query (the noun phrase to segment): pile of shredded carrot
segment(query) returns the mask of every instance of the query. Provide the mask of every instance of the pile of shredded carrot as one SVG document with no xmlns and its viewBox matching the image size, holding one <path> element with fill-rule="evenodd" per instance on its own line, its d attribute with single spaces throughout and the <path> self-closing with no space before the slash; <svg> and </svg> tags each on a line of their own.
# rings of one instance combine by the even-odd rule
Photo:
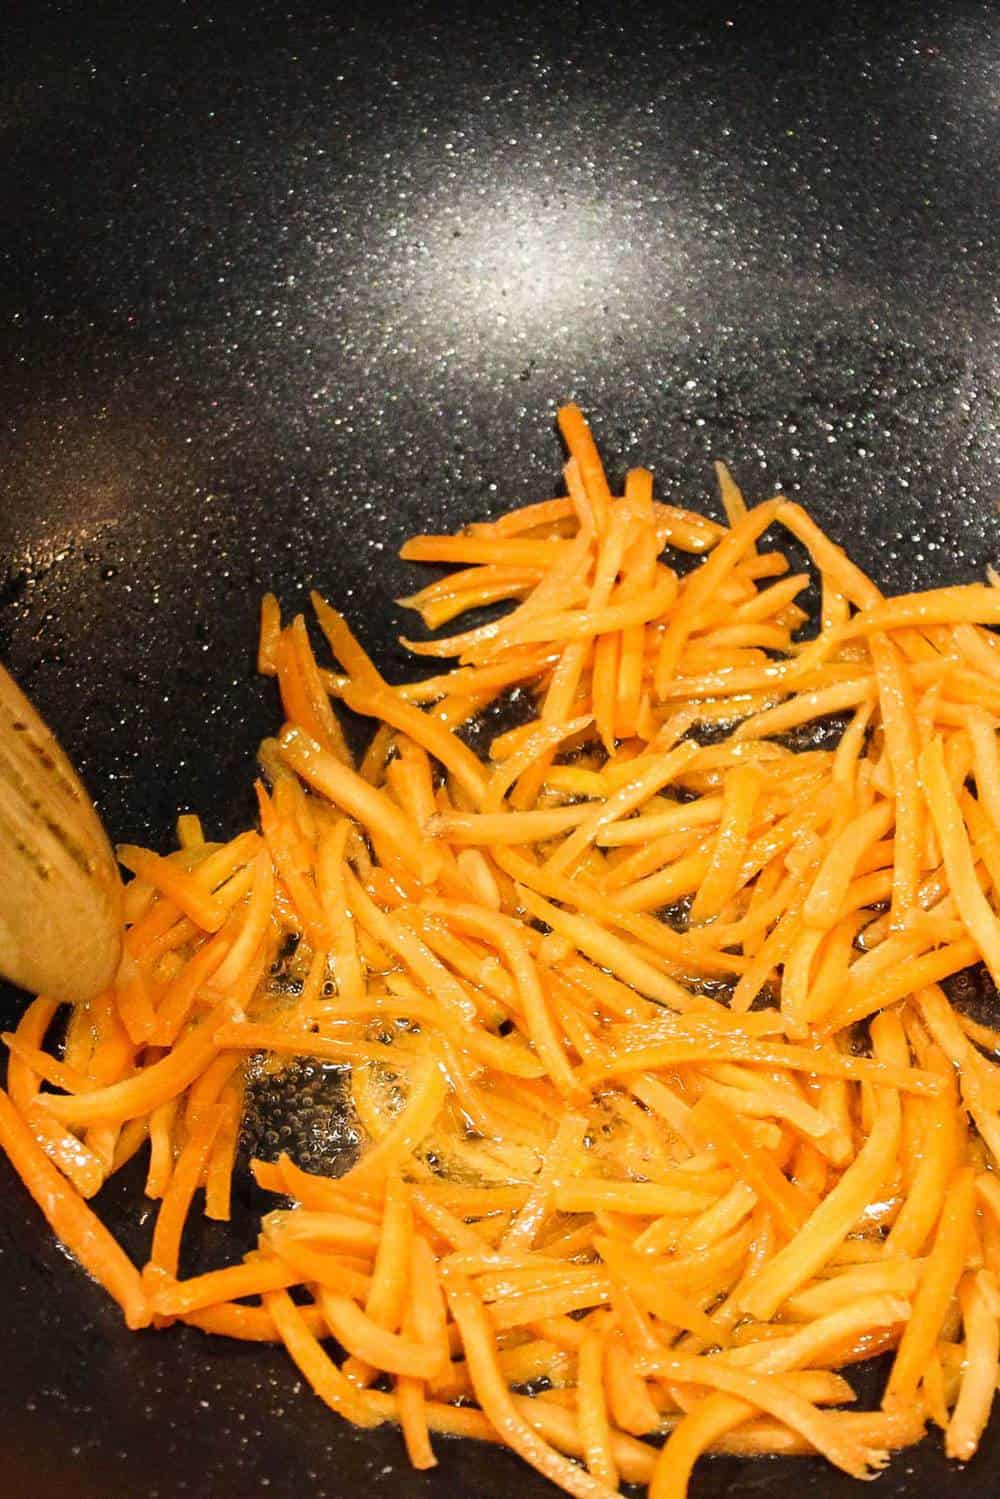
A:
<svg viewBox="0 0 1000 1499">
<path fill-rule="evenodd" d="M 282 1342 L 316 1396 L 358 1426 L 398 1422 L 412 1464 L 432 1466 L 439 1433 L 504 1443 L 567 1492 L 590 1499 L 638 1482 L 656 1499 L 680 1499 L 702 1453 L 818 1453 L 860 1479 L 936 1424 L 953 1459 L 973 1456 L 997 1389 L 1000 1328 L 1000 1034 L 955 1009 L 940 984 L 980 961 L 1000 980 L 1000 590 L 985 582 L 887 599 L 796 504 L 780 497 L 748 508 L 727 470 L 718 468 L 725 524 L 654 500 L 651 473 L 635 468 L 614 496 L 580 410 L 562 408 L 566 493 L 448 536 L 418 536 L 402 557 L 459 567 L 404 602 L 433 631 L 482 606 L 515 601 L 501 618 L 409 649 L 459 663 L 416 683 L 389 685 L 333 607 L 312 596 L 333 666 L 319 665 L 304 617 L 283 625 L 275 598 L 263 600 L 259 667 L 277 679 L 285 724 L 260 750 L 259 828 L 217 845 L 186 815 L 173 854 L 120 847 L 127 871 L 125 954 L 115 988 L 54 1026 L 59 1006 L 37 997 L 11 1035 L 0 1142 L 60 1239 L 140 1329 L 185 1322 L 222 1337 Z M 252 1162 L 257 1184 L 276 1196 L 253 1248 L 232 1267 L 180 1278 L 181 1239 L 196 1200 L 210 1219 L 228 1218 L 249 1059 L 311 1057 L 343 1067 L 363 1149 L 338 1179 L 307 1172 L 286 1156 Z M 137 1268 L 87 1204 L 110 1175 L 148 1149 L 147 1195 L 159 1203 L 148 1264 Z M 512 688 L 533 705 L 529 721 L 495 735 L 483 760 L 461 731 Z M 878 1352 L 891 1355 L 880 1409 L 854 1410 L 849 1366 Z M 791 571 L 782 538 L 810 560 L 822 592 L 818 631 L 798 601 L 813 575 Z M 357 764 L 337 716 L 338 703 L 375 725 Z"/>
</svg>

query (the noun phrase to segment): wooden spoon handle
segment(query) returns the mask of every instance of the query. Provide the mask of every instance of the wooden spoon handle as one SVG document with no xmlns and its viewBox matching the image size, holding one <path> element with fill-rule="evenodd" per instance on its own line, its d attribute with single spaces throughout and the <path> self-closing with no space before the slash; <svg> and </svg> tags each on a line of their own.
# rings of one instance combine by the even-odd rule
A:
<svg viewBox="0 0 1000 1499">
<path fill-rule="evenodd" d="M 121 953 L 122 893 L 118 869 L 103 826 L 81 782 L 55 738 L 8 672 L 0 665 L 0 973 L 30 991 L 68 1002 L 91 998 L 113 982 Z"/>
</svg>

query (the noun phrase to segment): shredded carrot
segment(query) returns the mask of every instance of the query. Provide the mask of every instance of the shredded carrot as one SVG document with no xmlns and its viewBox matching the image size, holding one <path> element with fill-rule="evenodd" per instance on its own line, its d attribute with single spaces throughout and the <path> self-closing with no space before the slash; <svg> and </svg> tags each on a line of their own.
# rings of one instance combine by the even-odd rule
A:
<svg viewBox="0 0 1000 1499">
<path fill-rule="evenodd" d="M 149 1325 L 150 1312 L 139 1274 L 120 1246 L 73 1187 L 50 1161 L 5 1092 L 0 1089 L 0 1144 L 61 1243 L 121 1306 L 128 1326 L 134 1329 Z"/>
<path fill-rule="evenodd" d="M 257 665 L 258 673 L 272 677 L 278 673 L 278 647 L 281 630 L 280 604 L 276 596 L 266 592 L 261 601 Z"/>
<path fill-rule="evenodd" d="M 135 875 L 153 886 L 172 901 L 196 925 L 207 931 L 216 931 L 225 921 L 227 912 L 217 899 L 205 890 L 203 884 L 185 871 L 181 865 L 140 848 L 130 845 L 119 845 L 117 852 L 119 861 Z"/>
<path fill-rule="evenodd" d="M 808 1202 L 794 1184 L 788 1180 L 771 1157 L 754 1143 L 740 1119 L 717 1097 L 705 1094 L 694 1107 L 691 1118 L 695 1127 L 724 1159 L 729 1160 L 741 1177 L 753 1190 L 758 1199 L 768 1204 L 787 1234 L 794 1235 L 801 1227 L 808 1213 Z"/>
<path fill-rule="evenodd" d="M 483 1305 L 468 1282 L 452 1274 L 446 1283 L 449 1305 L 460 1331 L 474 1391 L 481 1407 L 494 1428 L 503 1433 L 508 1443 L 530 1464 L 578 1499 L 603 1499 L 613 1491 L 604 1483 L 583 1473 L 540 1439 L 518 1411 L 497 1365 L 494 1340 Z"/>
<path fill-rule="evenodd" d="M 205 1217 L 219 1221 L 229 1221 L 231 1214 L 231 1190 L 238 1146 L 243 1095 L 241 1080 L 231 1079 L 224 1088 L 220 1103 L 221 1117 L 214 1141 L 211 1146 L 205 1170 Z"/>
<path fill-rule="evenodd" d="M 390 800 L 300 732 L 291 730 L 283 734 L 281 742 L 282 754 L 289 767 L 298 772 L 317 792 L 354 817 L 370 830 L 383 836 L 403 863 L 417 878 L 427 882 L 433 881 L 440 867 L 440 855 L 426 844 L 419 832 Z"/>
<path fill-rule="evenodd" d="M 356 1425 L 367 1427 L 377 1425 L 380 1419 L 349 1383 L 323 1349 L 299 1310 L 284 1290 L 276 1289 L 263 1294 L 264 1305 L 289 1353 L 305 1379 L 317 1396 L 333 1410 L 349 1419 Z"/>
<path fill-rule="evenodd" d="M 315 1395 L 355 1425 L 397 1422 L 413 1466 L 433 1467 L 438 1432 L 506 1444 L 567 1492 L 593 1499 L 639 1482 L 657 1499 L 683 1499 L 702 1453 L 818 1453 L 861 1478 L 935 1422 L 951 1457 L 969 1460 L 990 1420 L 1000 1358 L 1000 1032 L 954 1007 L 941 983 L 981 961 L 1000 982 L 1000 597 L 992 582 L 887 598 L 798 505 L 779 497 L 749 504 L 724 465 L 716 466 L 724 524 L 656 500 L 651 472 L 633 467 L 614 493 L 581 410 L 570 404 L 559 410 L 566 493 L 402 548 L 404 559 L 459 565 L 399 602 L 439 635 L 410 646 L 441 669 L 417 682 L 389 682 L 336 608 L 313 593 L 318 656 L 305 618 L 262 601 L 257 666 L 275 680 L 282 726 L 260 746 L 259 827 L 218 845 L 184 812 L 171 854 L 125 845 L 124 957 L 112 988 L 68 1015 L 43 996 L 7 1035 L 9 1095 L 0 1093 L 0 1142 L 58 1236 L 139 1327 L 183 1320 L 217 1337 L 282 1344 Z M 296 1063 L 338 1074 L 343 1103 L 311 1103 L 311 1138 L 354 1142 L 337 1178 L 288 1156 L 250 1162 L 255 1188 L 276 1198 L 240 1261 L 178 1281 L 196 1214 L 240 1224 L 244 1090 Z M 148 1144 L 145 1195 L 159 1203 L 148 1262 L 137 1269 L 84 1202 Z M 880 1412 L 845 1411 L 855 1392 L 839 1370 L 879 1352 L 894 1356 Z M 340 707 L 374 724 L 355 770 Z M 806 549 L 808 572 L 763 537 L 774 526 Z M 510 605 L 485 623 L 454 624 L 483 606 Z M 814 630 L 803 600 L 820 599 Z"/>
<path fill-rule="evenodd" d="M 938 1340 L 950 1300 L 956 1289 L 967 1257 L 975 1203 L 974 1175 L 971 1167 L 962 1167 L 950 1183 L 932 1249 L 916 1292 L 911 1316 L 907 1324 L 887 1383 L 884 1404 L 887 1410 L 903 1408 L 915 1395 L 925 1362 Z"/>
<path fill-rule="evenodd" d="M 211 1025 L 204 1024 L 189 1032 L 167 1055 L 120 1082 L 73 1096 L 54 1096 L 46 1101 L 47 1108 L 59 1118 L 72 1125 L 124 1120 L 148 1113 L 183 1092 L 200 1077 L 219 1049 Z"/>
<path fill-rule="evenodd" d="M 250 1306 L 237 1303 L 221 1303 L 215 1306 L 187 1313 L 180 1319 L 206 1333 L 239 1341 L 277 1343 L 282 1340 L 272 1317 L 265 1306 Z M 318 1306 L 298 1306 L 299 1312 L 314 1337 L 322 1337 L 326 1330 Z"/>
<path fill-rule="evenodd" d="M 150 1266 L 172 1278 L 176 1277 L 183 1230 L 194 1192 L 204 1171 L 210 1150 L 222 1119 L 222 1110 L 216 1105 L 204 1111 L 188 1139 L 176 1163 L 158 1213 L 150 1255 Z"/>
<path fill-rule="evenodd" d="M 174 1144 L 173 1133 L 174 1123 L 178 1110 L 179 1100 L 175 1097 L 153 1109 L 149 1115 L 148 1130 L 150 1145 L 149 1166 L 145 1188 L 147 1197 L 154 1199 L 162 1198 L 169 1185 L 174 1165 Z"/>
</svg>

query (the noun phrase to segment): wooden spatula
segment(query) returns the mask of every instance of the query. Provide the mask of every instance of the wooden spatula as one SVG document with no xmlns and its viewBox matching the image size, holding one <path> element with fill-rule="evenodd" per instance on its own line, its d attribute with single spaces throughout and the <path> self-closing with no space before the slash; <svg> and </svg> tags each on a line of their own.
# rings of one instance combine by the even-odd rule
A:
<svg viewBox="0 0 1000 1499">
<path fill-rule="evenodd" d="M 101 822 L 85 790 L 55 738 L 7 671 L 0 665 L 0 974 L 29 990 L 67 1003 L 92 997 L 113 982 L 121 952 L 121 884 L 113 854 Z"/>
</svg>

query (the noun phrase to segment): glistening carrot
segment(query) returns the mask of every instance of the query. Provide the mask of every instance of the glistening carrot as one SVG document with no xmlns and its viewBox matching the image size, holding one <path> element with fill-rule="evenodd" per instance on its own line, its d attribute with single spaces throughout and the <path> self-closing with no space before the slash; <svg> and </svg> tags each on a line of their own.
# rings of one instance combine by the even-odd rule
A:
<svg viewBox="0 0 1000 1499">
<path fill-rule="evenodd" d="M 47 1158 L 24 1119 L 18 1114 L 6 1092 L 0 1089 L 0 1144 L 29 1192 L 42 1211 L 60 1242 L 121 1306 L 128 1326 L 134 1329 L 149 1326 L 151 1313 L 139 1274 L 118 1243 L 74 1188 Z"/>
</svg>

